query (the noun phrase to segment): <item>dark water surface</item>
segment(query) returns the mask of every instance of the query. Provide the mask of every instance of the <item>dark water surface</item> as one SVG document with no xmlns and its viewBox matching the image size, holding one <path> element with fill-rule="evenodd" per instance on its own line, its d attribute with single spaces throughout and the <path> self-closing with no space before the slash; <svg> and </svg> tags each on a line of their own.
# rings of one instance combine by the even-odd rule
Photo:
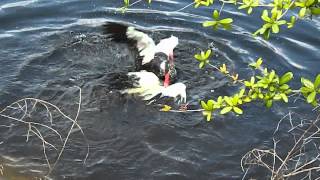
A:
<svg viewBox="0 0 320 180">
<path fill-rule="evenodd" d="M 176 50 L 179 81 L 187 83 L 188 103 L 196 105 L 200 99 L 230 94 L 235 90 L 223 77 L 211 69 L 199 70 L 193 54 L 213 43 L 217 49 L 214 60 L 217 65 L 225 63 L 234 71 L 238 72 L 241 78 L 246 78 L 254 73 L 246 66 L 259 57 L 263 57 L 267 66 L 275 69 L 280 73 L 292 70 L 296 76 L 294 86 L 299 86 L 299 76 L 313 77 L 320 72 L 320 47 L 319 19 L 299 21 L 293 30 L 283 29 L 281 35 L 274 36 L 268 41 L 258 38 L 250 36 L 261 23 L 258 12 L 247 18 L 245 14 L 227 6 L 224 15 L 234 17 L 235 21 L 232 31 L 214 31 L 200 27 L 201 23 L 212 15 L 209 8 L 194 9 L 189 7 L 182 12 L 173 12 L 190 3 L 182 0 L 155 1 L 150 8 L 140 3 L 124 14 L 115 11 L 123 1 L 113 0 L 27 0 L 23 1 L 9 0 L 0 0 L 0 104 L 1 108 L 23 97 L 35 97 L 47 100 L 57 105 L 70 116 L 74 117 L 77 109 L 78 91 L 74 86 L 80 86 L 82 90 L 82 103 L 78 121 L 88 139 L 90 146 L 90 153 L 85 166 L 82 161 L 86 154 L 86 143 L 78 130 L 73 134 L 60 161 L 50 177 L 54 179 L 92 179 L 96 180 L 117 179 L 241 179 L 243 175 L 240 165 L 241 157 L 248 151 L 255 147 L 270 147 L 272 143 L 272 133 L 279 119 L 288 112 L 287 105 L 279 103 L 269 110 L 265 109 L 262 104 L 253 104 L 245 107 L 246 111 L 245 115 L 238 117 L 231 115 L 215 117 L 214 122 L 206 123 L 200 113 L 160 113 L 157 108 L 145 105 L 137 99 L 105 93 L 100 87 L 104 85 L 97 78 L 103 74 L 131 70 L 133 59 L 124 45 L 112 43 L 103 36 L 101 25 L 110 21 L 134 25 L 145 30 L 156 40 L 172 34 L 179 37 L 180 43 Z M 33 135 L 26 144 L 26 126 L 15 123 L 10 128 L 0 125 L 0 164 L 4 165 L 7 172 L 6 179 L 33 179 L 47 173 L 47 167 L 43 155 L 41 142 Z M 54 128 L 67 131 L 66 127 L 70 127 L 71 123 L 60 119 Z M 9 126 L 13 122 L 1 117 L 1 124 Z M 263 174 L 256 172 L 251 176 L 263 179 Z M 54 138 L 48 133 L 44 136 L 54 142 Z M 50 151 L 49 159 L 57 155 Z"/>
</svg>

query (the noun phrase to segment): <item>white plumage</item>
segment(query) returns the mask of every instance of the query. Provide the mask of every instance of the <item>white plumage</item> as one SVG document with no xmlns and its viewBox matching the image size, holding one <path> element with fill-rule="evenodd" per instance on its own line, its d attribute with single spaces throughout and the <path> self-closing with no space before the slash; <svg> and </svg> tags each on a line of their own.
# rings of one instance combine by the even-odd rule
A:
<svg viewBox="0 0 320 180">
<path fill-rule="evenodd" d="M 139 51 L 139 55 L 143 57 L 142 64 L 143 65 L 150 62 L 150 61 L 154 59 L 155 54 L 159 52 L 165 53 L 168 57 L 173 56 L 173 50 L 178 44 L 178 38 L 172 35 L 171 37 L 164 39 L 160 40 L 160 41 L 156 46 L 155 44 L 152 38 L 151 38 L 146 34 L 140 31 L 136 30 L 134 29 L 136 28 L 129 26 L 126 33 L 128 38 L 128 39 L 132 39 L 136 41 L 137 41 L 137 45 L 136 45 Z"/>
<path fill-rule="evenodd" d="M 156 46 L 156 53 L 158 52 L 162 52 L 166 54 L 168 56 L 173 56 L 173 50 L 178 44 L 179 43 L 178 38 L 172 35 L 171 37 L 164 39 L 160 40 L 160 41 Z"/>
<path fill-rule="evenodd" d="M 173 97 L 175 101 L 179 99 L 179 103 L 186 103 L 186 85 L 182 83 L 177 83 L 169 85 L 170 83 L 170 78 L 174 79 L 176 75 L 176 71 L 173 62 L 173 50 L 179 44 L 178 38 L 172 35 L 171 37 L 163 39 L 156 45 L 152 38 L 147 35 L 147 34 L 135 29 L 134 27 L 113 23 L 109 23 L 104 26 L 105 33 L 113 40 L 117 42 L 123 42 L 128 43 L 129 46 L 134 47 L 133 49 L 135 54 L 137 53 L 140 57 L 136 58 L 135 63 L 137 72 L 129 72 L 123 80 L 125 85 L 127 83 L 133 83 L 131 88 L 120 91 L 127 94 L 136 94 L 140 96 L 145 100 L 151 100 L 160 94 L 161 97 Z M 158 77 L 165 79 L 163 83 L 160 81 Z M 149 70 L 147 71 L 141 71 L 139 70 Z"/>
<path fill-rule="evenodd" d="M 160 94 L 161 94 L 161 97 L 173 97 L 175 101 L 179 99 L 179 103 L 186 103 L 186 88 L 185 84 L 181 83 L 177 83 L 170 85 L 167 87 L 162 86 L 160 81 L 159 79 L 154 73 L 145 71 L 140 71 L 142 72 L 129 72 L 128 75 L 130 77 L 138 78 L 138 82 L 136 84 L 134 88 L 130 88 L 122 91 L 122 93 L 131 94 L 137 94 L 142 97 L 143 97 L 144 100 L 150 100 L 156 96 Z"/>
<path fill-rule="evenodd" d="M 146 34 L 142 32 L 135 30 L 135 28 L 133 27 L 128 27 L 126 34 L 127 34 L 128 39 L 132 39 L 136 41 L 137 41 L 137 43 L 136 45 L 139 51 L 139 55 L 143 57 L 142 64 L 143 65 L 149 62 L 153 59 L 156 52 L 156 46 L 153 40 Z"/>
</svg>

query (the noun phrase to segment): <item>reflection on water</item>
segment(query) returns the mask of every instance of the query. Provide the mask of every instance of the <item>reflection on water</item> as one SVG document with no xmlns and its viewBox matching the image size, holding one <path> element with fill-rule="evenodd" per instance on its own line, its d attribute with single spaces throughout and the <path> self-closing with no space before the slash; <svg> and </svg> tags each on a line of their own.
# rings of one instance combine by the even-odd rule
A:
<svg viewBox="0 0 320 180">
<path fill-rule="evenodd" d="M 199 70 L 197 62 L 193 58 L 193 54 L 214 44 L 216 51 L 212 61 L 219 65 L 225 63 L 242 78 L 246 78 L 254 73 L 246 65 L 261 56 L 265 59 L 265 65 L 280 72 L 292 71 L 298 76 L 303 75 L 309 77 L 318 73 L 320 67 L 318 45 L 320 41 L 319 36 L 314 36 L 320 31 L 315 25 L 320 20 L 304 21 L 297 28 L 272 37 L 269 41 L 252 37 L 251 33 L 260 22 L 259 13 L 247 18 L 231 8 L 226 7 L 226 16 L 233 16 L 236 20 L 232 31 L 214 30 L 202 28 L 200 23 L 211 15 L 211 11 L 206 8 L 193 9 L 189 8 L 181 12 L 172 12 L 189 3 L 176 1 L 155 1 L 150 8 L 140 4 L 125 14 L 113 11 L 123 2 L 113 0 L 75 1 L 9 1 L 5 0 L 0 2 L 0 37 L 1 41 L 0 46 L 0 108 L 24 97 L 37 97 L 55 104 L 72 117 L 76 113 L 77 93 L 72 90 L 74 86 L 82 87 L 82 103 L 78 121 L 87 136 L 91 148 L 87 163 L 83 165 L 83 157 L 86 152 L 86 146 L 81 135 L 78 131 L 72 135 L 63 155 L 51 177 L 55 179 L 184 179 L 240 179 L 243 174 L 240 167 L 240 160 L 243 155 L 254 147 L 270 146 L 273 130 L 278 121 L 287 111 L 287 105 L 278 104 L 270 110 L 266 109 L 260 104 L 247 105 L 245 115 L 238 117 L 233 115 L 221 116 L 217 115 L 213 123 L 206 123 L 200 113 L 162 113 L 155 107 L 147 106 L 140 100 L 130 96 L 122 96 L 116 93 L 106 93 L 101 87 L 107 86 L 109 82 L 100 82 L 99 77 L 108 73 L 129 71 L 133 69 L 133 58 L 125 45 L 111 43 L 102 33 L 101 25 L 108 21 L 128 23 L 143 29 L 156 40 L 172 35 L 178 36 L 180 43 L 175 51 L 178 75 L 178 80 L 186 83 L 189 103 L 197 108 L 199 100 L 233 93 L 235 89 L 226 79 L 210 68 Z M 48 168 L 42 154 L 41 143 L 35 140 L 26 143 L 26 130 L 17 124 L 10 128 L 0 126 L 0 157 L 13 157 L 4 162 L 5 172 L 1 179 L 29 179 L 47 172 Z M 9 127 L 12 122 L 2 117 L 0 121 Z M 64 129 L 67 125 L 62 121 L 55 126 Z M 45 138 L 52 137 L 48 133 Z"/>
</svg>

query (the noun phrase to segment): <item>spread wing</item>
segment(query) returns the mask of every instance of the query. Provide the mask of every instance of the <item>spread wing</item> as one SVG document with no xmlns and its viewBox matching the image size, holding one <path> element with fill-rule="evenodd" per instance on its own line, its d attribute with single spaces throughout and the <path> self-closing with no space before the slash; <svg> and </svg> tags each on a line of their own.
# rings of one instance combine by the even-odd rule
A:
<svg viewBox="0 0 320 180">
<path fill-rule="evenodd" d="M 140 62 L 141 60 L 141 65 L 148 63 L 153 59 L 156 52 L 156 46 L 152 38 L 151 38 L 145 33 L 135 29 L 134 27 L 130 26 L 129 27 L 121 24 L 115 23 L 107 23 L 104 27 L 104 32 L 111 38 L 115 41 L 120 42 L 127 43 L 130 45 L 135 47 L 136 52 L 141 57 Z"/>
</svg>

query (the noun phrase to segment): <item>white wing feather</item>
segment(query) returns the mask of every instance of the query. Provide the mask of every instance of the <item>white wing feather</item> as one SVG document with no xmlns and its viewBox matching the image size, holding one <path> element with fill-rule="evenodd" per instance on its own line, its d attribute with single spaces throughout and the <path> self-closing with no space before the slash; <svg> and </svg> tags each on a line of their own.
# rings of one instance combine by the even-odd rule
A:
<svg viewBox="0 0 320 180">
<path fill-rule="evenodd" d="M 142 32 L 135 30 L 135 28 L 133 27 L 128 27 L 126 34 L 129 39 L 132 39 L 137 41 L 137 47 L 139 51 L 139 55 L 143 57 L 142 64 L 143 65 L 150 62 L 154 58 L 156 51 L 156 47 L 154 41 L 146 34 Z"/>
<path fill-rule="evenodd" d="M 131 72 L 127 74 L 130 76 L 134 76 L 138 78 L 139 78 L 138 84 L 139 84 L 137 87 L 124 90 L 122 93 L 133 94 L 137 94 L 142 97 L 143 97 L 144 100 L 149 100 L 153 98 L 159 94 L 163 97 L 172 97 L 176 99 L 179 95 L 180 97 L 179 103 L 185 103 L 186 101 L 186 85 L 182 83 L 176 83 L 171 85 L 167 87 L 166 88 L 162 86 L 160 81 L 159 79 L 154 73 L 145 71 L 141 71 L 139 72 Z"/>
<path fill-rule="evenodd" d="M 166 54 L 167 55 L 169 55 L 169 53 L 172 53 L 174 48 L 178 45 L 178 38 L 172 35 L 171 37 L 164 39 L 160 40 L 160 41 L 156 46 L 156 53 L 158 52 L 162 52 Z"/>
</svg>

